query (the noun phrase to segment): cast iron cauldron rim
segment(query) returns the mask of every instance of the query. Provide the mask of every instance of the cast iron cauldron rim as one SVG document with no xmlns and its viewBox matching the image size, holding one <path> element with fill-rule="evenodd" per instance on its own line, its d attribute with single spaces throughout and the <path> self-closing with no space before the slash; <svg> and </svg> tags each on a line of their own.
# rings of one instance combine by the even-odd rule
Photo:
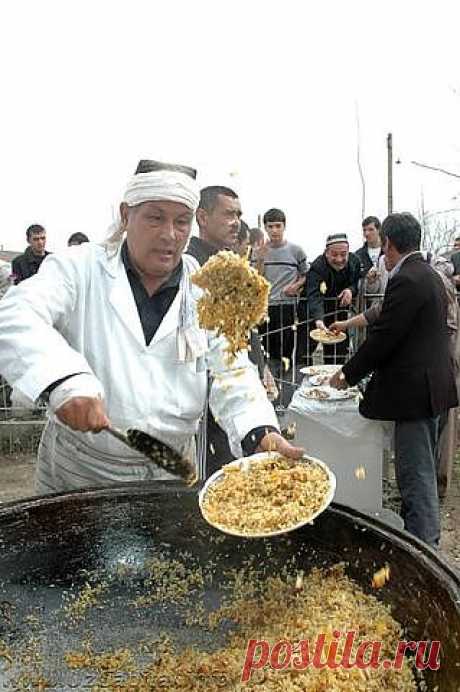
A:
<svg viewBox="0 0 460 692">
<path fill-rule="evenodd" d="M 173 492 L 177 494 L 195 494 L 201 486 L 187 487 L 176 481 L 144 481 L 137 483 L 116 484 L 103 487 L 92 487 L 71 491 L 35 496 L 5 503 L 0 506 L 0 529 L 2 518 L 11 516 L 40 507 L 52 506 L 65 502 L 76 503 L 80 500 L 115 499 L 122 499 L 133 495 L 140 496 L 152 495 L 152 491 L 160 494 L 164 494 Z M 323 515 L 333 514 L 355 522 L 361 531 L 371 528 L 384 539 L 394 542 L 398 547 L 411 553 L 417 553 L 419 558 L 434 571 L 444 571 L 444 579 L 447 575 L 452 581 L 455 589 L 460 590 L 460 576 L 439 553 L 423 542 L 405 531 L 389 525 L 377 517 L 371 516 L 353 508 L 337 503 L 332 503 Z"/>
</svg>

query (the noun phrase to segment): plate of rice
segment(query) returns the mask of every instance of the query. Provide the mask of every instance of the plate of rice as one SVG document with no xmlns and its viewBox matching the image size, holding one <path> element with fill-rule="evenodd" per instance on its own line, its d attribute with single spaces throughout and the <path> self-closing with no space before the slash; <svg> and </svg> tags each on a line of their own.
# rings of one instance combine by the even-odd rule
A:
<svg viewBox="0 0 460 692">
<path fill-rule="evenodd" d="M 289 459 L 276 452 L 262 452 L 226 464 L 208 479 L 199 494 L 199 506 L 205 520 L 211 525 L 223 532 L 235 536 L 259 538 L 283 534 L 310 523 L 330 505 L 335 493 L 336 477 L 323 461 L 305 455 L 299 460 Z"/>
</svg>

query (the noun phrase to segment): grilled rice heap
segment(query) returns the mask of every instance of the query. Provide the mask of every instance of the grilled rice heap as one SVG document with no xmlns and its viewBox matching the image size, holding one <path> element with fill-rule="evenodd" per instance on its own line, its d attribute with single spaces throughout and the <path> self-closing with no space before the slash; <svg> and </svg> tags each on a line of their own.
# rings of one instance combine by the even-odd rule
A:
<svg viewBox="0 0 460 692">
<path fill-rule="evenodd" d="M 92 608 L 98 606 L 99 597 L 107 588 L 107 583 L 101 583 L 94 585 L 87 582 L 78 595 L 70 597 L 67 603 L 64 607 L 64 611 L 71 621 L 76 622 L 83 619 L 87 611 Z"/>
<path fill-rule="evenodd" d="M 314 400 L 318 400 L 322 401 L 327 400 L 331 397 L 328 391 L 320 388 L 319 386 L 314 388 L 310 388 L 302 389 L 301 394 L 306 398 Z"/>
<path fill-rule="evenodd" d="M 250 329 L 258 325 L 267 316 L 270 283 L 253 268 L 247 260 L 230 251 L 221 251 L 209 259 L 192 277 L 192 282 L 204 290 L 204 295 L 198 300 L 198 311 L 199 323 L 202 328 L 210 330 L 217 330 L 218 335 L 224 335 L 229 342 L 228 351 L 233 358 L 238 351 L 248 348 Z"/>
<path fill-rule="evenodd" d="M 325 470 L 313 461 L 309 462 L 304 461 L 296 462 L 278 455 L 252 461 L 247 471 L 235 466 L 228 465 L 223 467 L 224 475 L 222 480 L 211 486 L 204 497 L 202 509 L 207 520 L 227 530 L 232 530 L 245 535 L 257 534 L 288 529 L 301 522 L 308 521 L 323 505 L 330 489 L 329 479 Z"/>
<path fill-rule="evenodd" d="M 56 673 L 64 662 L 71 679 L 65 677 L 59 689 L 90 689 L 94 692 L 144 692 L 166 690 L 173 692 L 241 692 L 248 690 L 265 692 L 414 692 L 428 689 L 422 678 L 417 689 L 411 659 L 405 659 L 401 670 L 374 668 L 317 667 L 274 669 L 269 665 L 254 671 L 247 683 L 240 682 L 249 639 L 265 640 L 271 648 L 280 641 L 289 641 L 296 650 L 298 641 L 308 641 L 310 661 L 320 637 L 325 638 L 320 662 L 332 661 L 335 645 L 337 664 L 343 658 L 347 633 L 356 632 L 348 659 L 353 664 L 359 646 L 366 642 L 381 642 L 380 660 L 393 660 L 399 641 L 408 638 L 392 615 L 390 606 L 381 602 L 372 594 L 366 594 L 345 572 L 345 564 L 313 569 L 305 574 L 299 570 L 298 554 L 282 565 L 274 576 L 267 576 L 267 565 L 261 555 L 248 558 L 241 566 L 224 570 L 224 581 L 216 580 L 216 571 L 228 563 L 226 552 L 205 566 L 192 554 L 184 553 L 173 559 L 153 557 L 143 589 L 146 597 L 143 603 L 126 602 L 128 612 L 126 642 L 120 641 L 111 648 L 101 650 L 101 643 L 85 627 L 80 634 L 85 638 L 75 642 L 75 648 L 58 654 L 59 644 L 49 643 L 49 630 L 45 627 L 22 640 L 14 635 L 12 645 L 0 640 L 0 667 L 9 676 L 8 687 L 19 690 L 31 689 L 44 690 L 56 687 Z M 165 631 L 155 638 L 129 641 L 130 628 L 135 622 L 140 608 L 170 610 L 174 603 L 176 616 Z M 192 618 L 198 631 L 198 643 L 184 647 L 184 639 L 176 634 L 188 625 L 187 618 Z M 219 601 L 209 598 L 209 590 L 218 587 Z M 266 544 L 266 560 L 270 560 L 272 544 Z M 300 653 L 294 653 L 294 661 L 300 662 Z M 197 632 L 191 629 L 192 642 Z M 372 565 L 365 570 L 371 574 Z M 369 660 L 369 650 L 364 659 Z"/>
<path fill-rule="evenodd" d="M 366 594 L 345 574 L 343 564 L 327 569 L 314 569 L 300 580 L 297 572 L 285 568 L 278 576 L 263 578 L 254 568 L 234 571 L 222 604 L 218 609 L 209 613 L 209 627 L 214 628 L 229 622 L 235 623 L 224 645 L 211 652 L 206 652 L 194 647 L 178 649 L 168 637 L 152 645 L 152 660 L 139 671 L 129 650 L 116 650 L 98 655 L 88 649 L 67 653 L 66 662 L 71 669 L 93 669 L 99 675 L 93 691 L 142 692 L 164 689 L 173 691 L 206 692 L 257 690 L 261 692 L 395 692 L 415 692 L 417 688 L 410 662 L 406 658 L 401 670 L 369 667 L 365 670 L 344 667 L 319 669 L 312 666 L 299 670 L 290 666 L 283 670 L 274 670 L 268 665 L 259 670 L 254 670 L 249 681 L 242 684 L 241 677 L 249 639 L 266 640 L 272 646 L 283 639 L 295 644 L 301 640 L 311 641 L 311 658 L 319 636 L 324 634 L 324 647 L 321 661 L 325 661 L 331 644 L 338 642 L 336 661 L 340 661 L 344 651 L 346 632 L 356 633 L 349 661 L 355 661 L 358 647 L 363 642 L 381 642 L 381 660 L 394 658 L 398 642 L 404 638 L 402 628 L 392 617 L 389 606 Z M 341 632 L 341 637 L 334 637 L 334 630 Z"/>
</svg>

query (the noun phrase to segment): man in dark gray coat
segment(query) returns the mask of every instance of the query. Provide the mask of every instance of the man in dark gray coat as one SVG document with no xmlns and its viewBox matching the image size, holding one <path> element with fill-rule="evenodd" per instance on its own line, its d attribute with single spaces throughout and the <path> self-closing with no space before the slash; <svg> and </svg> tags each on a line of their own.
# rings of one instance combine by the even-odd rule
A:
<svg viewBox="0 0 460 692">
<path fill-rule="evenodd" d="M 441 279 L 433 268 L 427 264 L 420 252 L 421 232 L 420 224 L 410 213 L 388 215 L 383 224 L 385 262 L 390 274 L 381 313 L 367 339 L 355 355 L 330 382 L 339 389 L 355 385 L 368 374 L 373 373 L 360 407 L 361 414 L 367 418 L 395 421 L 395 469 L 402 500 L 402 513 L 406 530 L 436 548 L 440 538 L 440 521 L 436 474 L 436 450 L 439 415 L 458 404 L 452 359 L 449 353 L 446 293 Z"/>
</svg>

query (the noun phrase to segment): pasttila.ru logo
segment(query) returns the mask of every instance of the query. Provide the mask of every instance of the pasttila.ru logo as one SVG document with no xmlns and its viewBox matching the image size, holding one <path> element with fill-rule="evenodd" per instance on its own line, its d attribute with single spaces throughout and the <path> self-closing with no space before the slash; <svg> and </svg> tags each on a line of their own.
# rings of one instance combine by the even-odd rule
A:
<svg viewBox="0 0 460 692">
<path fill-rule="evenodd" d="M 249 639 L 240 682 L 248 682 L 253 672 L 267 667 L 280 671 L 290 668 L 297 671 L 305 670 L 309 667 L 319 669 L 327 668 L 332 670 L 338 668 L 351 669 L 355 668 L 363 670 L 379 668 L 401 670 L 408 651 L 415 658 L 414 665 L 419 670 L 438 670 L 440 666 L 440 652 L 441 646 L 439 641 L 399 641 L 392 657 L 384 654 L 382 641 L 361 641 L 357 644 L 357 631 L 341 632 L 335 629 L 332 633 L 333 637 L 321 634 L 314 640 L 307 639 L 294 642 L 282 640 L 271 646 L 267 640 Z"/>
</svg>

